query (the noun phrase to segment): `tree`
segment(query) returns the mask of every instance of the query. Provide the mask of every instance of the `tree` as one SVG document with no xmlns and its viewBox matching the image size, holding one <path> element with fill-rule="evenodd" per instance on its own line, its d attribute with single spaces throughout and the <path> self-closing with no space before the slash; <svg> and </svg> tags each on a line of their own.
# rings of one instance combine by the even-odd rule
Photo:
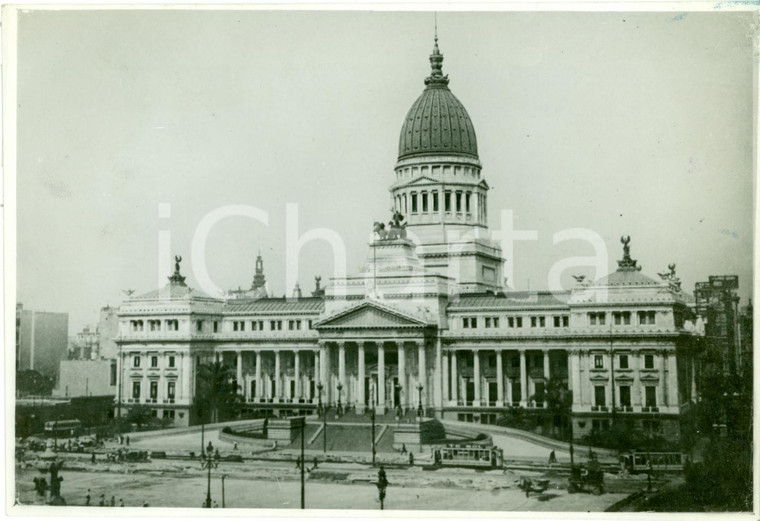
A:
<svg viewBox="0 0 760 521">
<path fill-rule="evenodd" d="M 235 374 L 233 369 L 218 361 L 208 364 L 198 365 L 196 379 L 196 391 L 194 401 L 195 416 L 205 423 L 216 423 L 234 416 L 240 402 L 239 387 L 235 382 Z"/>
<path fill-rule="evenodd" d="M 127 415 L 127 420 L 129 423 L 133 423 L 137 425 L 138 429 L 140 429 L 144 426 L 152 423 L 154 419 L 151 409 L 146 406 L 138 404 L 130 408 Z"/>
<path fill-rule="evenodd" d="M 572 391 L 568 389 L 567 384 L 563 381 L 559 379 L 550 379 L 546 384 L 543 391 L 532 396 L 531 399 L 537 403 L 546 403 L 545 415 L 551 419 L 551 429 L 552 435 L 556 434 L 556 428 L 559 427 L 560 433 L 560 437 L 564 440 L 565 429 L 569 420 L 573 400 L 572 395 Z"/>
</svg>

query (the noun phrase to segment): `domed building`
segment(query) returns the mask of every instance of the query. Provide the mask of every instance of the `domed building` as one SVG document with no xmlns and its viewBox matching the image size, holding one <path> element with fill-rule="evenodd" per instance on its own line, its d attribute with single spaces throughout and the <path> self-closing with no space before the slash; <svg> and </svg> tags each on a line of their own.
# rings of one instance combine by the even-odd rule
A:
<svg viewBox="0 0 760 521">
<path fill-rule="evenodd" d="M 408 111 L 401 128 L 394 180 L 390 187 L 394 213 L 390 224 L 376 223 L 365 266 L 355 274 L 331 280 L 308 297 L 296 291 L 291 299 L 241 293 L 227 299 L 213 298 L 186 287 L 178 263 L 166 289 L 129 299 L 120 309 L 118 411 L 141 403 L 180 426 L 199 422 L 192 409 L 199 366 L 217 360 L 233 369 L 242 402 L 238 414 L 313 415 L 320 405 L 359 415 L 371 410 L 389 419 L 420 414 L 442 420 L 508 424 L 514 411 L 548 422 L 545 411 L 552 395 L 569 396 L 574 437 L 608 429 L 613 422 L 625 422 L 631 429 L 672 440 L 678 438 L 680 414 L 698 399 L 695 349 L 703 332 L 692 316 L 692 299 L 682 291 L 674 267 L 658 281 L 645 275 L 630 254 L 630 238 L 623 237 L 623 255 L 616 272 L 592 282 L 579 277 L 575 288 L 561 292 L 512 291 L 502 286 L 502 255 L 499 246 L 490 239 L 488 227 L 488 185 L 482 175 L 475 128 L 468 112 L 450 89 L 436 37 L 424 90 Z M 264 284 L 263 262 L 258 258 L 256 280 Z"/>
</svg>

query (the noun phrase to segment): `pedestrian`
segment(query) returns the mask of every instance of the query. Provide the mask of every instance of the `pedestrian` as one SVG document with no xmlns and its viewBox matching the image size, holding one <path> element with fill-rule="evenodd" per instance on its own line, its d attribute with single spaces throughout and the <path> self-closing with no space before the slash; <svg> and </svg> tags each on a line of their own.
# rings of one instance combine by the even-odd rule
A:
<svg viewBox="0 0 760 521">
<path fill-rule="evenodd" d="M 414 465 L 414 456 L 412 452 L 409 452 L 409 465 L 412 466 Z"/>
<path fill-rule="evenodd" d="M 312 470 L 314 470 L 318 468 L 318 460 L 316 456 L 315 455 L 313 462 L 313 466 Z"/>
<path fill-rule="evenodd" d="M 91 494 L 90 489 L 87 489 L 86 500 L 85 506 L 90 506 L 91 500 Z"/>
<path fill-rule="evenodd" d="M 130 440 L 129 436 L 126 436 L 126 446 L 129 446 L 130 444 Z"/>
<path fill-rule="evenodd" d="M 238 443 L 236 442 L 234 442 L 233 447 L 234 450 L 238 450 Z"/>
<path fill-rule="evenodd" d="M 96 455 L 94 451 L 91 456 L 91 461 L 92 463 L 96 463 Z"/>
<path fill-rule="evenodd" d="M 120 498 L 119 502 L 120 502 L 119 506 L 122 507 L 126 506 L 124 504 L 123 498 Z"/>
<path fill-rule="evenodd" d="M 407 453 L 407 449 L 404 442 L 402 445 L 401 454 L 405 454 Z"/>
<path fill-rule="evenodd" d="M 110 502 L 110 506 L 113 507 L 115 506 L 115 496 L 112 496 Z"/>
<path fill-rule="evenodd" d="M 299 455 L 296 460 L 296 469 L 300 469 L 301 467 L 301 459 Z"/>
<path fill-rule="evenodd" d="M 548 462 L 550 467 L 557 463 L 556 453 L 553 449 L 550 453 Z"/>
<path fill-rule="evenodd" d="M 105 506 L 105 498 L 104 494 L 101 494 L 100 497 L 99 506 Z"/>
</svg>

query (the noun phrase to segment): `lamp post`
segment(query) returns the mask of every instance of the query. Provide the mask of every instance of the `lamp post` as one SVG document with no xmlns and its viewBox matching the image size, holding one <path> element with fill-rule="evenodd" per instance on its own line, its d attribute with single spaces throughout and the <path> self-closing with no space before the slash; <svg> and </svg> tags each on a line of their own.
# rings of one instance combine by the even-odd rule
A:
<svg viewBox="0 0 760 521">
<path fill-rule="evenodd" d="M 306 419 L 305 417 L 301 417 L 301 434 L 300 447 L 301 451 L 300 456 L 300 470 L 301 492 L 301 509 L 305 509 L 305 457 L 304 442 Z"/>
<path fill-rule="evenodd" d="M 423 416 L 422 395 L 423 386 L 420 382 L 417 387 L 419 395 L 418 415 L 420 419 L 421 420 Z"/>
<path fill-rule="evenodd" d="M 337 412 L 338 416 L 342 416 L 342 407 L 341 396 L 343 387 L 342 383 L 339 382 L 337 386 L 338 394 L 338 405 L 337 403 L 338 408 Z"/>
<path fill-rule="evenodd" d="M 201 454 L 201 469 L 207 469 L 207 496 L 204 504 L 204 508 L 211 508 L 212 504 L 210 491 L 211 479 L 211 468 L 217 468 L 220 462 L 220 457 L 218 451 L 214 452 L 213 444 L 210 441 L 204 453 Z"/>
<path fill-rule="evenodd" d="M 221 477 L 222 491 L 222 508 L 226 508 L 225 495 L 225 478 L 228 476 L 224 473 Z"/>
<path fill-rule="evenodd" d="M 318 408 L 322 415 L 323 421 L 323 452 L 326 453 L 326 439 L 327 435 L 326 412 L 326 408 L 323 407 L 322 398 L 322 393 L 324 386 L 320 381 L 317 386 L 318 391 L 319 395 L 319 403 Z"/>
</svg>

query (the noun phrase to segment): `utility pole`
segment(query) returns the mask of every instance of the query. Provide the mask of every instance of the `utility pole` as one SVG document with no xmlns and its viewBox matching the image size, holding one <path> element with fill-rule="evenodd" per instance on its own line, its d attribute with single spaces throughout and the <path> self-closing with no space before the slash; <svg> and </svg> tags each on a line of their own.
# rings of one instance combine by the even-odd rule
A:
<svg viewBox="0 0 760 521">
<path fill-rule="evenodd" d="M 304 440 L 306 420 L 303 416 L 301 426 L 301 451 L 300 456 L 301 460 L 300 467 L 301 491 L 301 509 L 305 509 L 305 461 Z"/>
</svg>

